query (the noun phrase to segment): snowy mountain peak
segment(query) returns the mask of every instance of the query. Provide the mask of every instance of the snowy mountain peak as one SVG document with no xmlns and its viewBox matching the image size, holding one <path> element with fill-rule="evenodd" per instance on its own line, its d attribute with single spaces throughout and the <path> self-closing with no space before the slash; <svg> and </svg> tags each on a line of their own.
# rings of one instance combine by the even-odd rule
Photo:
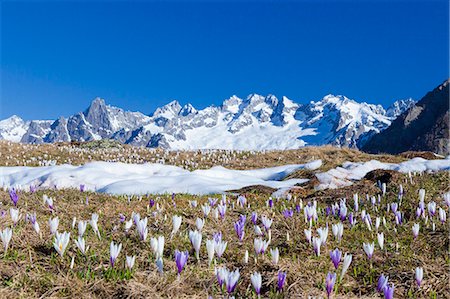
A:
<svg viewBox="0 0 450 299">
<path fill-rule="evenodd" d="M 387 116 L 395 118 L 405 111 L 412 107 L 416 102 L 411 98 L 404 100 L 399 100 L 395 102 L 390 106 L 388 108 L 386 111 L 386 114 Z"/>
<path fill-rule="evenodd" d="M 215 148 L 226 149 L 259 150 L 290 149 L 308 145 L 332 144 L 340 146 L 359 147 L 372 135 L 385 129 L 397 115 L 409 107 L 413 100 L 396 101 L 386 112 L 382 106 L 357 102 L 341 95 L 328 95 L 316 102 L 300 105 L 284 96 L 279 99 L 273 95 L 250 94 L 243 99 L 233 96 L 224 100 L 221 106 L 210 106 L 197 111 L 190 103 L 183 106 L 176 100 L 156 109 L 152 115 L 148 116 L 138 112 L 131 112 L 106 104 L 105 99 L 95 98 L 86 110 L 66 118 L 61 117 L 54 121 L 23 121 L 19 116 L 13 116 L 0 122 L 0 138 L 18 142 L 35 143 L 69 141 L 87 141 L 105 138 L 114 139 L 127 144 L 151 147 L 160 147 L 174 149 L 211 149 Z"/>
</svg>

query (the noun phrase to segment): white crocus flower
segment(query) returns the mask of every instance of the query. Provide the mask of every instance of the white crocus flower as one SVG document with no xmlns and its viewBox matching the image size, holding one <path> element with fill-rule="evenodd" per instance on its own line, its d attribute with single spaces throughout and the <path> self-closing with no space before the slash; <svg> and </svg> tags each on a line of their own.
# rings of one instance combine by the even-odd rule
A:
<svg viewBox="0 0 450 299">
<path fill-rule="evenodd" d="M 10 242 L 12 238 L 12 229 L 10 228 L 6 228 L 2 231 L 0 231 L 0 237 L 2 241 L 4 249 L 5 253 L 6 252 L 9 246 Z"/>
<path fill-rule="evenodd" d="M 177 233 L 181 225 L 182 219 L 182 217 L 180 216 L 174 215 L 172 218 L 173 227 L 172 232 L 171 234 L 173 235 Z"/>
<path fill-rule="evenodd" d="M 81 236 L 78 236 L 78 239 L 74 241 L 77 247 L 83 255 L 86 255 L 86 253 L 89 248 L 89 246 L 86 247 L 85 239 Z"/>
<path fill-rule="evenodd" d="M 189 238 L 192 245 L 195 251 L 197 261 L 198 259 L 199 261 L 199 253 L 201 245 L 202 238 L 202 234 L 198 231 L 194 230 L 196 231 L 189 231 Z"/>
<path fill-rule="evenodd" d="M 69 243 L 70 237 L 70 233 L 66 232 L 65 232 L 61 234 L 57 232 L 56 233 L 55 239 L 53 244 L 55 249 L 60 255 L 62 258 L 63 256 L 65 251 Z"/>
<path fill-rule="evenodd" d="M 203 229 L 205 222 L 205 220 L 200 218 L 197 218 L 196 221 L 196 226 L 199 231 L 201 231 Z"/>
<path fill-rule="evenodd" d="M 59 224 L 59 218 L 57 217 L 53 218 L 50 218 L 49 221 L 50 233 L 53 235 L 57 232 Z"/>
<path fill-rule="evenodd" d="M 378 232 L 377 237 L 378 243 L 382 251 L 384 247 L 384 236 L 383 232 L 379 233 Z"/>
<path fill-rule="evenodd" d="M 130 271 L 133 267 L 135 263 L 136 256 L 126 256 L 126 265 L 128 269 L 129 267 Z"/>
<path fill-rule="evenodd" d="M 277 265 L 279 260 L 279 251 L 278 247 L 274 249 L 270 249 L 271 259 L 272 257 L 272 263 L 275 265 Z"/>
</svg>

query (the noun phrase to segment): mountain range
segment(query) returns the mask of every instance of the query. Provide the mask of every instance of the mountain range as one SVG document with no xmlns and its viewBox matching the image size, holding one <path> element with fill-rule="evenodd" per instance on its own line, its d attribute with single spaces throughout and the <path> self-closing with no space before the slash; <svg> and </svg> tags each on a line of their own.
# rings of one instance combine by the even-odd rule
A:
<svg viewBox="0 0 450 299">
<path fill-rule="evenodd" d="M 157 109 L 150 115 L 139 112 L 132 112 L 108 105 L 100 98 L 94 99 L 88 108 L 67 118 L 61 117 L 55 120 L 38 120 L 26 121 L 15 115 L 0 121 L 0 139 L 33 144 L 76 141 L 86 141 L 104 139 L 112 139 L 127 144 L 139 146 L 189 150 L 200 149 L 265 150 L 284 149 L 293 149 L 307 145 L 321 145 L 328 144 L 347 147 L 360 148 L 373 136 L 388 128 L 396 118 L 416 103 L 411 99 L 397 101 L 386 109 L 381 106 L 352 100 L 344 96 L 327 95 L 320 100 L 304 104 L 298 104 L 286 97 L 278 98 L 273 95 L 264 96 L 256 94 L 252 94 L 244 99 L 234 96 L 227 99 L 219 106 L 211 106 L 198 110 L 190 104 L 182 106 L 178 101 L 173 101 Z"/>
<path fill-rule="evenodd" d="M 423 98 L 409 109 L 397 117 L 387 129 L 374 136 L 362 146 L 362 150 L 373 153 L 379 153 L 381 152 L 395 154 L 410 150 L 419 151 L 431 151 L 445 156 L 449 154 L 450 149 L 449 140 L 449 92 L 450 78 L 426 94 Z"/>
</svg>

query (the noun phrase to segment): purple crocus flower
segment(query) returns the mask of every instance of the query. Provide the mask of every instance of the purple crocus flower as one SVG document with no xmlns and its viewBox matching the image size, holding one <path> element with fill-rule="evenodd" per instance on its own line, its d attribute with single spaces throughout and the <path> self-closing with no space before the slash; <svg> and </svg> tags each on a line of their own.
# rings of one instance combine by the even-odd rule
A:
<svg viewBox="0 0 450 299">
<path fill-rule="evenodd" d="M 125 216 L 121 213 L 119 215 L 119 219 L 122 224 L 126 219 Z"/>
<path fill-rule="evenodd" d="M 331 209 L 328 205 L 325 210 L 326 214 L 326 216 L 329 216 L 331 212 Z"/>
<path fill-rule="evenodd" d="M 241 214 L 239 217 L 239 221 L 245 224 L 247 218 L 246 217 L 246 216 Z"/>
<path fill-rule="evenodd" d="M 151 199 L 149 201 L 149 206 L 152 208 L 155 204 L 155 200 Z"/>
<path fill-rule="evenodd" d="M 6 215 L 6 211 L 5 210 L 1 210 L 0 213 L 0 217 L 2 218 Z"/>
<path fill-rule="evenodd" d="M 383 292 L 384 294 L 385 299 L 393 299 L 394 297 L 394 286 L 395 285 L 391 284 L 391 287 L 387 286 L 385 287 Z"/>
<path fill-rule="evenodd" d="M 37 187 L 33 185 L 30 185 L 30 193 L 35 193 L 37 191 Z"/>
<path fill-rule="evenodd" d="M 330 252 L 330 257 L 335 268 L 336 269 L 338 269 L 339 264 L 341 260 L 342 255 L 341 251 L 340 251 L 336 248 L 335 250 Z"/>
<path fill-rule="evenodd" d="M 282 291 L 283 288 L 285 283 L 286 277 L 286 272 L 279 271 L 278 274 L 278 282 L 277 287 L 279 291 Z"/>
<path fill-rule="evenodd" d="M 188 258 L 188 251 L 181 252 L 177 250 L 175 250 L 175 260 L 177 268 L 178 274 L 179 275 L 183 269 L 187 262 Z"/>
<path fill-rule="evenodd" d="M 85 204 L 88 205 L 89 205 L 89 200 L 87 196 L 86 197 Z"/>
<path fill-rule="evenodd" d="M 341 221 L 345 221 L 347 214 L 347 209 L 345 205 L 342 205 L 339 210 L 339 214 Z"/>
<path fill-rule="evenodd" d="M 387 286 L 388 282 L 388 276 L 384 276 L 384 274 L 383 274 L 379 277 L 377 285 L 377 291 L 382 293 Z"/>
<path fill-rule="evenodd" d="M 301 208 L 299 204 L 297 204 L 296 207 L 296 212 L 299 213 L 301 212 Z"/>
<path fill-rule="evenodd" d="M 208 198 L 209 204 L 211 207 L 214 207 L 216 204 L 218 200 L 215 198 Z"/>
<path fill-rule="evenodd" d="M 419 207 L 417 207 L 416 212 L 416 218 L 419 218 L 422 214 L 422 209 Z"/>
<path fill-rule="evenodd" d="M 355 220 L 353 216 L 353 213 L 349 213 L 348 216 L 348 220 L 351 226 L 354 226 L 355 224 Z"/>
<path fill-rule="evenodd" d="M 399 211 L 398 210 L 395 214 L 395 218 L 396 222 L 397 225 L 401 225 L 402 224 L 403 216 L 402 218 L 402 213 Z"/>
<path fill-rule="evenodd" d="M 269 203 L 269 207 L 272 208 L 273 206 L 273 201 L 271 197 L 268 202 Z"/>
<path fill-rule="evenodd" d="M 330 273 L 330 271 L 327 275 L 326 280 L 326 289 L 328 298 L 330 298 L 331 293 L 333 290 L 336 280 L 336 274 L 334 273 Z"/>
<path fill-rule="evenodd" d="M 245 229 L 245 221 L 242 221 L 241 219 L 235 223 L 234 226 L 236 233 L 238 237 L 241 242 L 243 241 Z"/>
<path fill-rule="evenodd" d="M 252 223 L 255 225 L 256 225 L 257 219 L 258 217 L 257 212 L 252 212 L 251 219 Z"/>
<path fill-rule="evenodd" d="M 243 208 L 246 204 L 247 200 L 245 196 L 240 195 L 238 198 L 239 203 Z"/>
<path fill-rule="evenodd" d="M 80 192 L 84 192 L 85 190 L 85 185 L 84 184 L 80 184 L 79 189 L 80 187 Z"/>
<path fill-rule="evenodd" d="M 13 189 L 9 191 L 10 198 L 14 205 L 15 206 L 17 206 L 17 203 L 19 199 L 19 197 L 15 189 L 13 187 Z"/>
<path fill-rule="evenodd" d="M 283 214 L 285 218 L 289 218 L 293 217 L 293 210 L 289 209 L 285 209 L 283 212 Z"/>
<path fill-rule="evenodd" d="M 220 232 L 216 232 L 218 233 L 213 233 L 213 239 L 215 242 L 216 243 L 220 243 L 222 240 L 222 233 Z"/>
<path fill-rule="evenodd" d="M 398 208 L 398 204 L 396 202 L 392 202 L 394 203 L 391 203 L 391 209 L 393 213 L 397 213 L 396 212 Z"/>
</svg>

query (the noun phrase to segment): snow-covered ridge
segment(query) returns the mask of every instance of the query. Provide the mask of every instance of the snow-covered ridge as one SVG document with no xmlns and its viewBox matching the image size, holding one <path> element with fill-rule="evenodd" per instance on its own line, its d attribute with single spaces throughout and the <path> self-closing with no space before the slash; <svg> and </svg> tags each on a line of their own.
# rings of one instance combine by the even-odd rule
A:
<svg viewBox="0 0 450 299">
<path fill-rule="evenodd" d="M 61 117 L 54 121 L 23 121 L 19 116 L 13 116 L 0 122 L 0 139 L 35 144 L 43 143 L 75 141 L 86 141 L 102 139 L 113 139 L 126 144 L 149 147 L 160 147 L 170 149 L 207 149 L 260 150 L 293 149 L 308 145 L 316 145 L 331 144 L 339 146 L 359 147 L 372 135 L 388 127 L 393 119 L 415 103 L 411 100 L 397 101 L 386 110 L 382 106 L 356 102 L 343 96 L 326 95 L 322 100 L 304 105 L 298 104 L 286 97 L 279 99 L 272 95 L 264 96 L 252 93 L 245 100 L 233 95 L 219 106 L 210 106 L 199 111 L 190 104 L 181 105 L 177 100 L 158 108 L 150 116 L 139 112 L 131 112 L 115 107 L 107 105 L 103 99 L 96 98 L 86 110 L 73 115 L 68 118 Z"/>
<path fill-rule="evenodd" d="M 308 180 L 302 179 L 292 179 L 281 181 L 289 174 L 299 169 L 308 169 L 313 170 L 319 168 L 322 164 L 319 159 L 305 164 L 288 165 L 262 169 L 246 170 L 233 170 L 218 166 L 205 170 L 188 171 L 180 167 L 160 164 L 134 164 L 103 162 L 93 162 L 80 166 L 65 165 L 34 167 L 0 167 L 0 185 L 7 188 L 13 188 L 28 190 L 32 186 L 43 188 L 78 188 L 83 183 L 87 190 L 113 194 L 158 194 L 173 193 L 205 194 L 220 193 L 230 190 L 234 190 L 253 185 L 262 185 L 271 187 L 276 189 L 290 187 Z"/>
</svg>

